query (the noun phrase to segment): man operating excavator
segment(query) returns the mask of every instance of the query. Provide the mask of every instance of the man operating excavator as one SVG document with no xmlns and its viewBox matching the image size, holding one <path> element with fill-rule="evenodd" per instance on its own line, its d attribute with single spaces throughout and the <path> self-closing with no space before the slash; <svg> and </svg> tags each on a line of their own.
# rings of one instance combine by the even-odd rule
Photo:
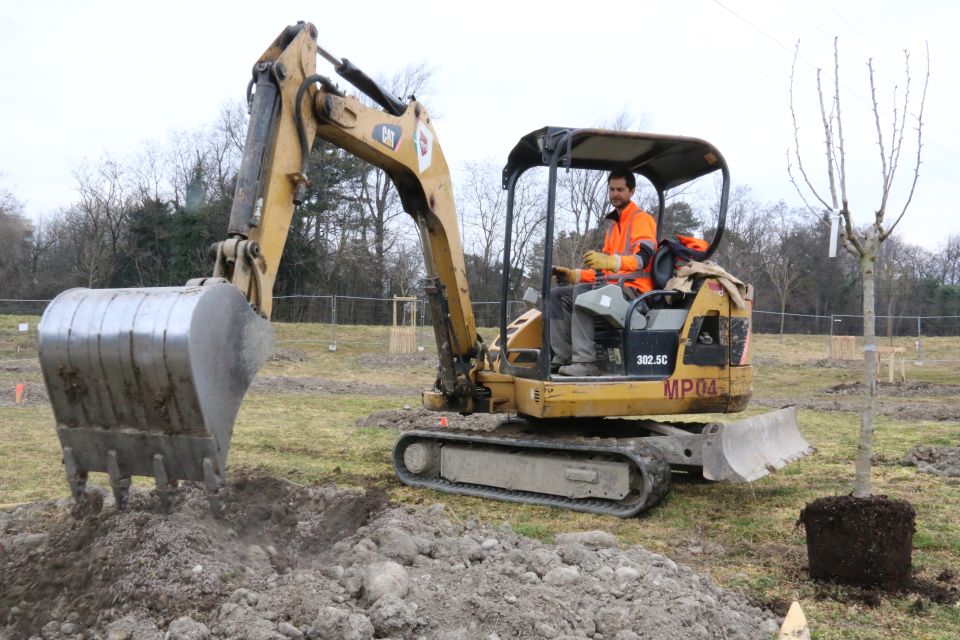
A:
<svg viewBox="0 0 960 640">
<path fill-rule="evenodd" d="M 593 288 L 597 282 L 617 284 L 622 287 L 625 297 L 629 300 L 653 288 L 650 267 L 657 245 L 656 221 L 652 216 L 638 207 L 632 200 L 636 186 L 636 178 L 632 172 L 615 170 L 608 175 L 608 198 L 613 210 L 605 217 L 612 222 L 606 233 L 602 251 L 587 251 L 584 256 L 585 268 L 577 269 L 554 267 L 553 272 L 561 286 L 551 288 L 549 305 L 550 321 L 550 340 L 553 353 L 551 364 L 554 371 L 564 376 L 596 376 L 601 374 L 594 342 L 594 315 L 573 305 L 576 296 Z"/>
</svg>

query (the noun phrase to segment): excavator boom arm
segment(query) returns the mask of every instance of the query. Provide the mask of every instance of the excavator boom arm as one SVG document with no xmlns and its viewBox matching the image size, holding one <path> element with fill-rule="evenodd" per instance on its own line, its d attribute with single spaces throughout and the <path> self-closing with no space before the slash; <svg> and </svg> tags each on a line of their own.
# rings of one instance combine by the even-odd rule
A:
<svg viewBox="0 0 960 640">
<path fill-rule="evenodd" d="M 478 353 L 478 342 L 470 299 L 449 169 L 426 109 L 415 100 L 403 105 L 347 60 L 337 60 L 321 49 L 322 55 L 336 62 L 335 70 L 384 108 L 366 105 L 355 97 L 345 95 L 326 78 L 315 74 L 317 48 L 315 26 L 306 24 L 287 28 L 255 64 L 250 124 L 228 231 L 232 239 L 220 244 L 227 255 L 236 255 L 233 243 L 255 248 L 253 258 L 241 253 L 232 271 L 227 265 L 214 273 L 228 277 L 267 318 L 271 314 L 271 294 L 296 203 L 305 193 L 310 148 L 317 137 L 330 143 L 384 171 L 395 184 L 404 210 L 414 219 L 419 229 L 427 272 L 427 290 L 440 359 L 440 383 L 445 395 L 457 399 L 459 409 L 469 407 L 470 373 Z"/>
</svg>

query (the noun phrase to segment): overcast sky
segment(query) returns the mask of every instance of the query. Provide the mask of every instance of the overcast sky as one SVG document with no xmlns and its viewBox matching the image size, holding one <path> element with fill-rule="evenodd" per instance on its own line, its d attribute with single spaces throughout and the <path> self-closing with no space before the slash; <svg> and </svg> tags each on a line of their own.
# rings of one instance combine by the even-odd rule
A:
<svg viewBox="0 0 960 640">
<path fill-rule="evenodd" d="M 881 172 L 866 64 L 873 57 L 886 141 L 889 146 L 894 84 L 904 87 L 903 49 L 911 51 L 914 116 L 926 70 L 925 43 L 929 43 L 931 72 L 924 122 L 923 166 L 912 206 L 900 228 L 906 241 L 936 250 L 950 233 L 960 233 L 958 170 L 960 163 L 960 125 L 955 116 L 960 94 L 959 6 L 942 0 L 825 2 L 821 0 L 635 0 L 578 2 L 401 2 L 188 1 L 145 2 L 6 0 L 0 7 L 0 56 L 6 62 L 0 89 L 0 185 L 25 203 L 29 216 L 42 216 L 75 200 L 73 171 L 83 162 L 97 163 L 106 155 L 122 161 L 149 141 L 165 142 L 174 131 L 193 130 L 212 123 L 225 103 L 242 99 L 253 62 L 285 25 L 306 19 L 319 27 L 319 44 L 337 56 L 346 57 L 373 76 L 388 76 L 409 64 L 426 63 L 434 69 L 434 91 L 427 101 L 446 158 L 455 171 L 468 162 L 490 159 L 500 164 L 519 136 L 545 125 L 591 127 L 624 111 L 647 130 L 701 137 L 715 144 L 727 159 L 735 184 L 749 185 L 759 200 L 801 203 L 786 175 L 786 153 L 794 137 L 789 115 L 789 74 L 795 43 L 800 40 L 796 90 L 801 122 L 801 150 L 815 180 L 824 189 L 822 134 L 816 102 L 815 69 L 822 66 L 831 78 L 833 36 L 840 36 L 842 110 L 848 147 L 849 199 L 857 223 L 868 223 L 879 204 Z M 915 118 L 910 117 L 897 185 L 888 208 L 890 221 L 902 208 L 916 159 Z M 335 75 L 321 58 L 317 70 Z"/>
</svg>

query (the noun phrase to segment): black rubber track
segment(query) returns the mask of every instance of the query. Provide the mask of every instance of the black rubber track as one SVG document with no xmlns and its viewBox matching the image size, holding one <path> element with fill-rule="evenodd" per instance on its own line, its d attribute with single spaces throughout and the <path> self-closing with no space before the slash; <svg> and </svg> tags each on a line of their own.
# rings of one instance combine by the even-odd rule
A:
<svg viewBox="0 0 960 640">
<path fill-rule="evenodd" d="M 646 444 L 643 437 L 627 438 L 559 438 L 512 432 L 508 435 L 495 432 L 460 431 L 449 429 L 426 429 L 406 432 L 400 436 L 393 450 L 393 466 L 400 480 L 409 486 L 428 488 L 444 492 L 529 504 L 549 506 L 624 518 L 634 516 L 658 504 L 670 489 L 670 468 L 663 456 L 657 449 Z M 404 450 L 411 444 L 420 441 L 467 443 L 497 448 L 524 449 L 554 453 L 565 452 L 575 455 L 602 454 L 628 459 L 639 470 L 644 480 L 643 488 L 639 494 L 632 494 L 626 502 L 594 498 L 579 499 L 527 491 L 510 490 L 481 485 L 453 482 L 442 478 L 419 476 L 409 471 L 403 462 Z"/>
</svg>

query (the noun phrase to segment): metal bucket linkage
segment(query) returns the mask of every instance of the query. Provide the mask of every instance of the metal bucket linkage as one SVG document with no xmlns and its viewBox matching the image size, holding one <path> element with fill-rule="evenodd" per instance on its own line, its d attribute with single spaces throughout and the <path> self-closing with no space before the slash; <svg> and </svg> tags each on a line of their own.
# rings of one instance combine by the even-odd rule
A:
<svg viewBox="0 0 960 640">
<path fill-rule="evenodd" d="M 222 482 L 234 421 L 251 379 L 272 351 L 272 330 L 268 321 L 258 315 L 234 286 L 220 282 L 211 286 L 127 289 L 72 289 L 61 294 L 47 307 L 39 326 L 39 351 L 41 366 L 55 416 L 68 481 L 75 499 L 81 500 L 89 471 L 108 472 L 119 509 L 125 504 L 131 476 L 153 476 L 167 504 L 178 480 L 205 481 L 215 507 L 216 493 Z"/>
</svg>

